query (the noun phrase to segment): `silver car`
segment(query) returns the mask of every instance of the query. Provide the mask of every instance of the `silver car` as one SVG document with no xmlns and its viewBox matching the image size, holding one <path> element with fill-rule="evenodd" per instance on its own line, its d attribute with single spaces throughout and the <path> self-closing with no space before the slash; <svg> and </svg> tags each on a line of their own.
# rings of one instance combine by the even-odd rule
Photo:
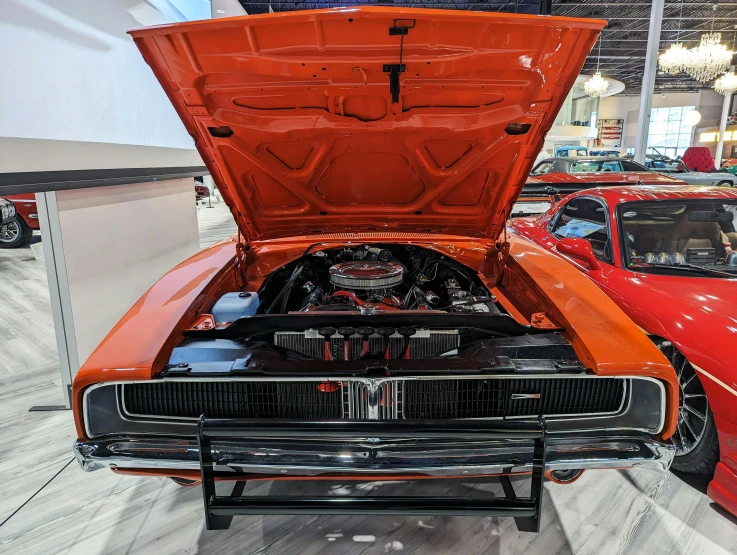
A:
<svg viewBox="0 0 737 555">
<path fill-rule="evenodd" d="M 669 158 L 667 156 L 655 155 L 646 155 L 645 165 L 649 169 L 663 173 L 668 173 L 693 185 L 716 186 L 729 186 L 733 187 L 737 186 L 737 176 L 723 172 L 698 172 L 690 170 L 682 161 Z"/>
</svg>

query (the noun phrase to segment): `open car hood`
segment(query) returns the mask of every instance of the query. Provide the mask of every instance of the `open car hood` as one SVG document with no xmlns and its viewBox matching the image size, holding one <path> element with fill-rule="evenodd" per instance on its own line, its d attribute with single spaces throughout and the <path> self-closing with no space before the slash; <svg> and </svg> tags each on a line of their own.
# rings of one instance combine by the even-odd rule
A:
<svg viewBox="0 0 737 555">
<path fill-rule="evenodd" d="M 288 12 L 192 22 L 134 30 L 130 32 L 191 135 L 242 232 L 252 240 L 316 233 L 354 232 L 372 230 L 430 232 L 497 237 L 566 96 L 605 22 L 599 20 L 437 10 L 362 7 Z"/>
</svg>

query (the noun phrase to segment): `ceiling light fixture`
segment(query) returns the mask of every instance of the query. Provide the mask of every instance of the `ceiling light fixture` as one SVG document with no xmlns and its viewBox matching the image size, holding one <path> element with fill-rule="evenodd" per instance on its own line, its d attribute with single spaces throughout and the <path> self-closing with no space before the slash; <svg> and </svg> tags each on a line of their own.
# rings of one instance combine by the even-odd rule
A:
<svg viewBox="0 0 737 555">
<path fill-rule="evenodd" d="M 591 78 L 584 83 L 584 90 L 587 95 L 591 97 L 600 97 L 605 94 L 609 87 L 609 83 L 603 78 L 599 70 L 601 47 L 601 34 L 599 37 L 599 42 L 597 60 L 597 71 Z"/>
<path fill-rule="evenodd" d="M 714 84 L 714 89 L 718 94 L 725 95 L 731 94 L 737 92 L 737 75 L 735 75 L 734 71 L 731 70 L 726 73 L 717 79 Z"/>
<path fill-rule="evenodd" d="M 713 31 L 715 13 L 717 6 L 716 3 L 713 7 L 713 12 L 711 26 L 711 31 L 701 36 L 701 41 L 699 46 L 689 50 L 689 53 L 684 71 L 698 81 L 704 83 L 714 79 L 719 75 L 727 71 L 731 63 L 733 52 L 729 51 L 725 45 L 721 44 L 721 33 Z"/>
<path fill-rule="evenodd" d="M 678 29 L 675 43 L 670 46 L 668 50 L 659 56 L 658 64 L 662 71 L 669 74 L 674 75 L 682 73 L 688 65 L 687 61 L 689 57 L 689 51 L 685 48 L 683 44 L 679 42 L 681 29 L 681 21 L 683 13 L 683 0 L 681 0 L 680 11 L 678 22 Z"/>
<path fill-rule="evenodd" d="M 737 92 L 737 75 L 735 75 L 734 66 L 731 66 L 729 71 L 717 79 L 714 84 L 714 89 L 717 93 L 725 96 Z M 737 40 L 737 24 L 734 29 L 736 29 L 733 40 L 733 50 L 736 50 Z"/>
</svg>

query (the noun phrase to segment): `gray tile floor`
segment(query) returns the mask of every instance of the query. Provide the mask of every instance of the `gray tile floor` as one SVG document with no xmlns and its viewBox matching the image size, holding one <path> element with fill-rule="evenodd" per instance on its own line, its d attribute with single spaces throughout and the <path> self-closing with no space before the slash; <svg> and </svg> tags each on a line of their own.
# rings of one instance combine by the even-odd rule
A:
<svg viewBox="0 0 737 555">
<path fill-rule="evenodd" d="M 58 365 L 43 264 L 33 256 L 36 249 L 0 250 L 0 523 L 17 511 L 0 529 L 0 553 L 54 554 L 59 553 L 163 554 L 176 553 L 366 554 L 403 553 L 436 554 L 624 554 L 643 553 L 705 555 L 737 552 L 737 522 L 711 503 L 704 493 L 704 480 L 640 470 L 588 472 L 572 486 L 546 483 L 542 533 L 537 535 L 518 532 L 510 519 L 451 517 L 421 518 L 382 516 L 365 517 L 305 516 L 236 517 L 230 530 L 219 532 L 204 531 L 201 494 L 198 488 L 181 488 L 165 479 L 118 476 L 107 470 L 84 474 L 72 460 L 70 447 L 75 435 L 70 412 L 27 412 L 30 406 L 60 403 Z M 421 486 L 423 493 L 466 495 L 502 495 L 500 486 L 492 480 L 481 482 L 446 481 L 396 484 L 378 483 L 263 482 L 249 485 L 246 492 L 337 494 L 417 494 Z M 202 247 L 234 232 L 232 218 L 222 203 L 213 203 L 214 208 L 198 208 Z"/>
</svg>

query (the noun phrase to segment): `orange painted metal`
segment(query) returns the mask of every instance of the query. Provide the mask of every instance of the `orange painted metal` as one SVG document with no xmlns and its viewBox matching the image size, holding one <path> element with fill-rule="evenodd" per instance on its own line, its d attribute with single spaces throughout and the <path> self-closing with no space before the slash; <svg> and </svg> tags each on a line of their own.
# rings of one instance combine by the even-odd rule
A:
<svg viewBox="0 0 737 555">
<path fill-rule="evenodd" d="M 264 239 L 312 233 L 374 230 L 420 231 L 494 237 L 500 233 L 556 115 L 605 22 L 600 20 L 479 12 L 359 6 L 339 9 L 288 12 L 191 22 L 133 30 L 131 35 L 170 99 L 246 237 Z M 395 104 L 385 66 L 400 62 L 400 37 L 389 33 L 390 27 L 410 27 L 402 40 L 400 86 Z"/>
<path fill-rule="evenodd" d="M 235 290 L 233 264 L 235 253 L 235 242 L 224 241 L 194 255 L 174 268 L 151 287 L 114 327 L 78 371 L 73 384 L 73 406 L 77 431 L 80 438 L 86 437 L 81 417 L 82 393 L 87 386 L 105 381 L 150 379 L 153 374 L 160 372 L 168 361 L 172 348 L 183 339 L 182 330 L 190 328 L 200 315 L 208 311 L 217 298 L 226 292 Z"/>
</svg>

